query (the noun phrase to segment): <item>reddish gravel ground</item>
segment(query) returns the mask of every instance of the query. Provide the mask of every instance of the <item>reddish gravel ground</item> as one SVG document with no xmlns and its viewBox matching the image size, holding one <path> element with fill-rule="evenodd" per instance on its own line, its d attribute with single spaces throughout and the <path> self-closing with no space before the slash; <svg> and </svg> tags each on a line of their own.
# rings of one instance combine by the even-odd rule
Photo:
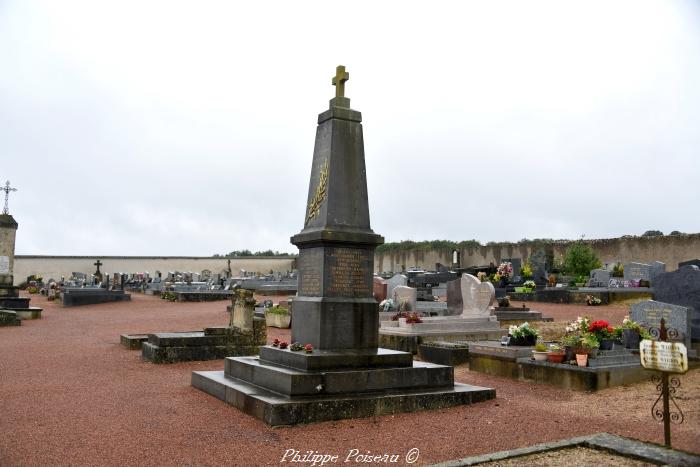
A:
<svg viewBox="0 0 700 467">
<path fill-rule="evenodd" d="M 662 427 L 650 419 L 650 408 L 656 396 L 651 382 L 592 393 L 581 393 L 470 372 L 466 366 L 456 367 L 455 376 L 460 382 L 497 388 L 497 399 L 480 404 L 433 411 L 274 429 L 189 386 L 191 370 L 222 370 L 223 361 L 155 365 L 141 361 L 139 351 L 128 351 L 119 345 L 120 333 L 197 330 L 205 326 L 226 324 L 225 302 L 195 303 L 172 303 L 133 293 L 131 303 L 117 303 L 64 309 L 59 305 L 34 296 L 31 304 L 45 308 L 42 320 L 24 321 L 21 327 L 0 329 L 0 466 L 90 465 L 261 466 L 279 464 L 286 449 L 309 450 L 340 456 L 336 464 L 342 464 L 352 448 L 375 455 L 399 455 L 398 465 L 405 465 L 405 456 L 413 447 L 421 452 L 415 466 L 604 431 L 658 443 L 663 441 Z M 673 428 L 674 447 L 700 453 L 700 370 L 692 370 L 683 377 L 678 400 L 685 414 L 685 423 Z M 592 310 L 584 306 L 532 304 L 534 308 L 558 320 L 571 320 Z M 619 322 L 626 312 L 625 307 L 598 307 L 593 316 Z M 288 331 L 269 329 L 268 339 L 290 336 Z"/>
</svg>

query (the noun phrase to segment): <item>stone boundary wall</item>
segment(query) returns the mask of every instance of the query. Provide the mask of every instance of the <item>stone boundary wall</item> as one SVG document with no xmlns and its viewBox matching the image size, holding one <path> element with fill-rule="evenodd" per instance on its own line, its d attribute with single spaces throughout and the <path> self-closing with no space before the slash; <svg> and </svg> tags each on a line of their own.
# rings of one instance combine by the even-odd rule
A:
<svg viewBox="0 0 700 467">
<path fill-rule="evenodd" d="M 227 260 L 231 259 L 231 269 L 234 276 L 238 275 L 241 269 L 251 272 L 260 273 L 267 273 L 271 270 L 278 272 L 290 271 L 295 267 L 296 257 L 237 257 L 233 258 L 203 257 L 129 256 L 53 256 L 31 255 L 16 255 L 14 266 L 14 282 L 16 286 L 32 274 L 39 274 L 46 280 L 52 278 L 59 281 L 61 277 L 69 278 L 72 272 L 94 273 L 96 268 L 93 264 L 98 258 L 103 263 L 99 270 L 104 273 L 131 273 L 148 272 L 154 277 L 157 270 L 162 271 L 164 278 L 169 271 L 192 272 L 200 273 L 203 269 L 209 269 L 213 274 L 221 273 L 227 269 Z"/>
<path fill-rule="evenodd" d="M 598 257 L 604 263 L 637 261 L 647 263 L 658 261 L 666 263 L 667 271 L 677 270 L 678 262 L 700 258 L 700 234 L 684 234 L 670 236 L 646 237 L 627 236 L 619 238 L 584 240 L 591 246 Z M 465 267 L 498 264 L 501 258 L 528 258 L 543 245 L 547 248 L 551 248 L 555 261 L 561 261 L 567 247 L 575 241 L 555 241 L 550 243 L 534 245 L 523 244 L 493 245 L 461 249 L 461 266 Z M 429 250 L 417 249 L 380 252 L 375 253 L 375 272 L 400 272 L 403 267 L 408 268 L 415 266 L 433 270 L 437 262 L 449 266 L 452 262 L 452 250 Z"/>
</svg>

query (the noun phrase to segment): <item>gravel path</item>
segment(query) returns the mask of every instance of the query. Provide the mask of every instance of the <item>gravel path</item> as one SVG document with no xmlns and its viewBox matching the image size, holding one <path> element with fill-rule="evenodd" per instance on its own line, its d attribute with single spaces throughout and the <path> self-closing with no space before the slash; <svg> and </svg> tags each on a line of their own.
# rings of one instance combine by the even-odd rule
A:
<svg viewBox="0 0 700 467">
<path fill-rule="evenodd" d="M 496 388 L 497 399 L 475 405 L 433 411 L 274 429 L 189 386 L 191 370 L 222 370 L 222 360 L 161 365 L 142 362 L 138 351 L 128 351 L 119 345 L 119 334 L 194 330 L 229 323 L 224 302 L 172 303 L 134 293 L 131 303 L 115 303 L 64 309 L 42 297 L 33 296 L 32 305 L 44 307 L 43 319 L 23 322 L 22 326 L 0 329 L 0 466 L 90 465 L 261 466 L 279 464 L 287 450 L 310 451 L 339 456 L 335 464 L 343 464 L 349 454 L 359 453 L 348 462 L 355 464 L 360 455 L 399 455 L 397 466 L 405 464 L 405 456 L 413 448 L 419 449 L 418 465 L 525 446 L 604 431 L 659 443 L 664 439 L 662 427 L 650 419 L 650 408 L 656 396 L 652 383 L 610 389 L 591 394 L 560 390 L 549 386 L 514 381 L 471 372 L 464 365 L 455 369 L 457 381 Z M 678 399 L 687 419 L 673 430 L 674 447 L 700 453 L 700 370 L 692 370 L 683 377 Z M 564 305 L 533 304 L 533 308 L 557 319 L 572 319 L 592 308 Z M 598 307 L 592 316 L 606 318 L 606 313 L 625 315 L 625 307 Z M 289 337 L 289 331 L 269 328 L 268 339 Z"/>
</svg>

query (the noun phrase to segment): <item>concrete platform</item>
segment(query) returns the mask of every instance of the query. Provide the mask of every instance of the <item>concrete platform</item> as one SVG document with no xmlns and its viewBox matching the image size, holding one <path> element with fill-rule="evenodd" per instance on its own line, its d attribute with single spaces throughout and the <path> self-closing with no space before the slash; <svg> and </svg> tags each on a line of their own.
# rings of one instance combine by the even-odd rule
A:
<svg viewBox="0 0 700 467">
<path fill-rule="evenodd" d="M 384 384 L 364 386 L 365 378 L 379 383 L 389 370 L 378 370 L 366 369 L 361 371 L 312 373 L 303 375 L 310 380 L 323 381 L 311 389 L 317 392 L 312 397 L 308 395 L 284 394 L 266 389 L 246 381 L 228 376 L 224 371 L 193 372 L 192 379 L 193 386 L 273 426 L 307 423 L 436 409 L 474 403 L 494 398 L 496 390 L 487 388 L 461 384 L 452 384 L 430 387 L 380 389 Z M 425 373 L 429 371 L 444 372 L 439 365 L 425 364 L 418 371 Z M 331 394 L 327 393 L 328 383 L 335 392 Z M 346 386 L 346 382 L 353 382 L 353 389 Z M 281 372 L 290 370 L 277 369 Z"/>
<path fill-rule="evenodd" d="M 148 334 L 123 334 L 119 336 L 121 345 L 130 350 L 138 350 L 142 348 L 142 344 L 148 340 Z"/>
<path fill-rule="evenodd" d="M 62 301 L 63 307 L 69 307 L 112 302 L 119 301 L 127 301 L 131 300 L 130 294 L 126 294 L 123 290 L 109 290 L 97 288 L 69 288 L 61 292 Z"/>
<path fill-rule="evenodd" d="M 533 360 L 531 354 L 533 347 L 502 346 L 497 342 L 477 342 L 469 345 L 469 360 L 470 370 L 477 371 L 491 375 L 555 385 L 559 387 L 581 391 L 594 391 L 610 387 L 638 382 L 649 379 L 653 373 L 641 367 L 638 355 L 623 350 L 601 351 L 595 359 L 589 359 L 589 367 L 581 367 L 567 363 L 558 364 Z"/>
<path fill-rule="evenodd" d="M 418 353 L 418 346 L 426 342 L 441 341 L 478 341 L 499 340 L 502 336 L 507 335 L 507 330 L 501 328 L 498 321 L 483 318 L 479 319 L 466 319 L 456 316 L 451 317 L 424 318 L 423 323 L 401 326 L 395 321 L 383 321 L 379 331 L 379 342 L 382 347 L 413 353 Z"/>
<path fill-rule="evenodd" d="M 264 320 L 255 318 L 253 322 L 253 331 L 242 331 L 236 328 L 222 327 L 205 328 L 203 331 L 149 334 L 147 342 L 141 342 L 142 359 L 154 363 L 173 363 L 183 361 L 201 361 L 221 359 L 228 357 L 257 355 L 261 346 L 265 344 L 266 338 L 266 329 Z"/>
<path fill-rule="evenodd" d="M 0 309 L 0 327 L 7 326 L 21 326 L 21 319 L 17 316 L 16 312 L 12 310 L 8 310 Z"/>
</svg>

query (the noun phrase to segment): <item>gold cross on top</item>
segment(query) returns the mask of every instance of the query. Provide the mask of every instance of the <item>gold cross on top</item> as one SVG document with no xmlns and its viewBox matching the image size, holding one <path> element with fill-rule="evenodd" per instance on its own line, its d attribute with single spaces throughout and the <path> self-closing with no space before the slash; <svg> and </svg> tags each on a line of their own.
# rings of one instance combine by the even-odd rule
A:
<svg viewBox="0 0 700 467">
<path fill-rule="evenodd" d="M 345 67 L 341 65 L 336 67 L 336 75 L 332 79 L 332 83 L 336 88 L 336 98 L 340 97 L 344 97 L 345 83 L 349 78 L 349 73 L 345 71 Z"/>
</svg>

